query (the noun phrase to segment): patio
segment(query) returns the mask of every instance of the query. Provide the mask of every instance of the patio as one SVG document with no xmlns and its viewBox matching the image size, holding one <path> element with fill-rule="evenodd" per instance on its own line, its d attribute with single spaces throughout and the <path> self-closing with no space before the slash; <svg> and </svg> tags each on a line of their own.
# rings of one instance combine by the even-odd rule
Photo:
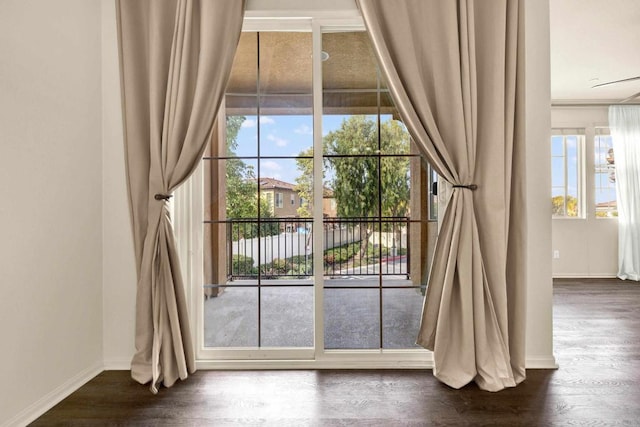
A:
<svg viewBox="0 0 640 427">
<path fill-rule="evenodd" d="M 204 301 L 204 342 L 206 347 L 257 347 L 259 342 L 258 333 L 258 317 L 260 314 L 260 347 L 313 347 L 313 335 L 314 289 L 312 280 L 277 280 L 263 281 L 259 292 L 256 280 L 236 280 L 218 296 Z M 420 288 L 413 287 L 411 282 L 404 276 L 385 276 L 380 289 L 377 276 L 351 276 L 343 278 L 324 279 L 324 332 L 326 349 L 379 349 L 381 343 L 380 336 L 382 332 L 382 347 L 387 349 L 414 348 L 420 320 L 423 298 Z M 382 328 L 379 322 L 382 313 Z M 382 300 L 381 310 L 379 302 L 381 296 Z"/>
</svg>

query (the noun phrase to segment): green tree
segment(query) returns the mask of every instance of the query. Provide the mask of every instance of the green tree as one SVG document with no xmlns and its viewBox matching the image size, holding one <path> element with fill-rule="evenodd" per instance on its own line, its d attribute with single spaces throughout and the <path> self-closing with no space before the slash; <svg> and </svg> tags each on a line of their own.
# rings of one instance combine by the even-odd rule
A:
<svg viewBox="0 0 640 427">
<path fill-rule="evenodd" d="M 294 190 L 298 193 L 299 197 L 304 200 L 304 204 L 297 208 L 297 212 L 300 217 L 305 218 L 312 217 L 313 207 L 313 159 L 308 157 L 313 156 L 313 148 L 311 147 L 300 152 L 296 160 L 297 168 L 301 173 L 296 177 Z"/>
<path fill-rule="evenodd" d="M 566 196 L 566 204 L 564 196 L 556 196 L 552 198 L 552 214 L 555 216 L 561 216 L 578 217 L 578 201 L 575 197 L 571 196 Z"/>
<path fill-rule="evenodd" d="M 410 190 L 409 157 L 386 157 L 381 160 L 381 166 L 382 216 L 399 217 L 405 216 L 409 213 Z M 390 153 L 399 154 L 409 154 L 409 144 L 410 138 L 408 133 L 400 124 L 400 122 L 394 120 L 382 123 L 381 128 L 382 141 L 386 151 Z"/>
<path fill-rule="evenodd" d="M 352 116 L 342 122 L 341 128 L 326 135 L 324 139 L 325 151 L 329 156 L 336 155 L 327 159 L 333 174 L 331 185 L 336 200 L 338 215 L 343 217 L 404 216 L 408 213 L 410 193 L 409 178 L 409 158 L 404 156 L 381 157 L 378 165 L 378 131 L 376 121 L 363 116 Z M 382 152 L 390 154 L 409 154 L 409 134 L 398 122 L 389 120 L 382 123 L 380 127 Z M 342 157 L 353 155 L 371 154 L 371 157 Z M 381 193 L 381 207 L 378 202 L 378 193 L 379 189 Z"/>
<path fill-rule="evenodd" d="M 337 206 L 337 213 L 339 217 L 364 218 L 379 216 L 388 217 L 406 216 L 409 208 L 410 189 L 409 184 L 409 158 L 404 156 L 377 157 L 379 151 L 390 154 L 409 154 L 409 136 L 405 129 L 396 121 L 384 121 L 380 126 L 380 148 L 378 138 L 378 121 L 359 115 L 350 117 L 342 122 L 341 128 L 324 136 L 323 144 L 328 157 L 327 162 L 332 172 L 332 181 L 330 185 L 333 191 Z M 367 232 L 363 239 L 361 250 L 366 252 L 370 231 L 363 221 L 363 227 Z M 372 156 L 347 157 L 355 155 L 368 154 Z"/>
<path fill-rule="evenodd" d="M 241 219 L 258 219 L 258 182 L 256 178 L 254 168 L 238 158 L 236 152 L 238 144 L 237 137 L 242 124 L 247 118 L 243 116 L 228 116 L 226 122 L 226 168 L 225 172 L 226 182 L 226 216 L 228 220 Z M 279 224 L 268 220 L 273 217 L 270 206 L 264 198 L 260 197 L 260 218 L 268 221 L 261 224 L 261 235 L 274 235 L 279 233 Z M 257 222 L 252 221 L 248 223 L 234 223 L 232 229 L 232 239 L 237 240 L 241 238 L 253 238 L 258 236 L 258 227 Z"/>
</svg>

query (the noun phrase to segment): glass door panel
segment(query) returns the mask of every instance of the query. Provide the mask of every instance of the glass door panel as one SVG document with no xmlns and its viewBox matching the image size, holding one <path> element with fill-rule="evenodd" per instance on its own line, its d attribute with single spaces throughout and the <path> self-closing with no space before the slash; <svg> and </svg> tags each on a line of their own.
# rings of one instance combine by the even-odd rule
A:
<svg viewBox="0 0 640 427">
<path fill-rule="evenodd" d="M 208 165 L 205 187 L 218 190 L 210 193 L 204 228 L 211 235 L 205 242 L 205 266 L 214 272 L 205 276 L 204 323 L 204 347 L 221 349 L 309 348 L 314 346 L 313 313 L 312 221 L 307 217 L 301 217 L 299 211 L 305 204 L 297 187 L 302 175 L 314 173 L 309 167 L 300 172 L 299 163 L 313 157 L 312 77 L 311 72 L 311 33 L 242 33 L 225 96 L 226 125 L 215 136 L 205 161 Z"/>
<path fill-rule="evenodd" d="M 323 358 L 356 351 L 382 355 L 384 349 L 415 349 L 426 276 L 429 187 L 429 174 L 397 111 L 379 70 L 366 32 L 333 32 L 321 34 L 323 52 L 313 52 L 312 32 L 242 33 L 223 107 L 225 120 L 219 124 L 204 158 L 204 218 L 203 349 L 224 358 L 270 359 Z M 319 74 L 312 76 L 313 58 L 322 58 Z M 314 94 L 322 97 L 322 108 L 314 111 Z M 312 130 L 322 121 L 321 135 Z"/>
<path fill-rule="evenodd" d="M 361 32 L 323 33 L 322 49 L 325 53 L 323 65 L 323 143 L 324 185 L 334 207 L 331 215 L 326 215 L 323 222 L 328 238 L 325 243 L 324 318 L 325 349 L 412 349 L 417 336 L 424 289 L 422 273 L 426 259 L 426 216 L 421 216 L 428 200 L 419 188 L 428 188 L 428 176 L 422 169 L 418 151 L 411 144 L 411 139 L 394 106 L 386 85 L 381 78 L 368 36 Z M 411 185 L 415 173 L 415 190 Z M 418 257 L 409 255 L 413 249 Z"/>
</svg>

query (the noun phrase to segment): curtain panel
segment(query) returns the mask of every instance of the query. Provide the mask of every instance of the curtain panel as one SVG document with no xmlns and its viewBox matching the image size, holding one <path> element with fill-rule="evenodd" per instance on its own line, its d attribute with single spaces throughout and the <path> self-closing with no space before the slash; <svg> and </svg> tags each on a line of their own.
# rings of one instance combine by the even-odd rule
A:
<svg viewBox="0 0 640 427">
<path fill-rule="evenodd" d="M 135 352 L 131 365 L 132 378 L 141 383 L 150 383 L 152 392 L 157 393 L 159 384 L 169 387 L 195 371 L 195 356 L 191 336 L 184 290 L 168 205 L 172 192 L 188 178 L 197 166 L 212 133 L 213 124 L 222 99 L 231 68 L 243 21 L 245 1 L 211 0 L 116 0 L 120 56 L 126 166 L 138 279 L 136 305 Z"/>
<path fill-rule="evenodd" d="M 456 389 L 474 380 L 483 390 L 495 391 L 514 386 L 525 378 L 525 274 L 524 143 L 520 127 L 523 109 L 520 101 L 522 65 L 518 63 L 520 0 L 357 0 L 381 68 L 404 123 L 423 154 L 441 177 L 454 187 L 443 219 L 431 268 L 417 343 L 433 351 L 435 363 L 434 376 Z"/>
<path fill-rule="evenodd" d="M 609 109 L 609 117 L 615 160 L 616 186 L 618 218 L 618 278 L 640 281 L 640 205 L 638 201 L 640 201 L 640 106 L 632 105 L 612 105 Z"/>
</svg>

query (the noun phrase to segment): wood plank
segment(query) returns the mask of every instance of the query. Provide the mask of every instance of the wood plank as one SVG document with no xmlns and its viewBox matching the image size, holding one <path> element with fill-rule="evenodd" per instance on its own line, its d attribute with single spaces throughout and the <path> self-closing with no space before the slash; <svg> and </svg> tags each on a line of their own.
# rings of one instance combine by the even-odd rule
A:
<svg viewBox="0 0 640 427">
<path fill-rule="evenodd" d="M 435 380 L 430 371 L 401 370 L 377 371 L 332 370 L 318 371 L 201 371 L 170 389 L 162 389 L 158 395 L 152 395 L 147 388 L 131 381 L 128 371 L 108 371 L 102 373 L 33 423 L 34 426 L 71 425 L 115 425 L 228 426 L 261 424 L 283 426 L 320 425 L 324 426 L 355 425 L 475 425 L 640 425 L 640 287 L 639 283 L 614 280 L 572 279 L 554 281 L 554 344 L 560 370 L 528 370 L 526 381 L 517 387 L 497 393 L 483 392 L 473 384 L 455 391 Z"/>
</svg>

